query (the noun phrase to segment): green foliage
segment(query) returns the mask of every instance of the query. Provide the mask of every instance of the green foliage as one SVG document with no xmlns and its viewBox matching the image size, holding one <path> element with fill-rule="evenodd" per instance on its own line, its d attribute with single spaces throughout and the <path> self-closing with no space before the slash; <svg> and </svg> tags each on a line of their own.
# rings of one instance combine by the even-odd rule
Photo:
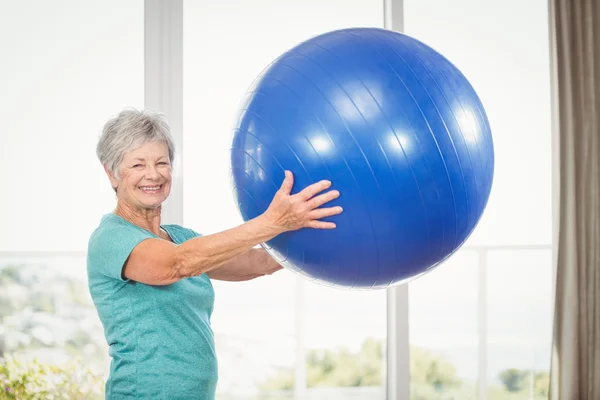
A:
<svg viewBox="0 0 600 400">
<path fill-rule="evenodd" d="M 100 372 L 105 370 L 106 346 L 98 332 L 102 332 L 99 321 L 84 319 L 88 315 L 93 315 L 94 311 L 86 292 L 86 287 L 81 281 L 48 269 L 45 265 L 0 265 L 0 399 L 46 400 L 77 399 L 103 399 L 104 380 Z M 44 360 L 67 356 L 71 361 L 65 364 L 45 363 L 35 356 L 44 354 Z M 59 336 L 54 333 L 58 326 L 61 331 Z"/>
<path fill-rule="evenodd" d="M 377 386 L 381 385 L 382 349 L 380 343 L 372 339 L 367 339 L 358 354 L 353 354 L 345 349 L 343 349 L 336 353 L 324 350 L 311 350 L 307 356 L 307 388 L 320 387 L 347 387 L 370 386 Z"/>
<path fill-rule="evenodd" d="M 260 390 L 265 392 L 278 391 L 284 391 L 293 390 L 294 386 L 294 373 L 293 369 L 282 369 L 273 377 L 264 382 L 260 387 Z"/>
<path fill-rule="evenodd" d="M 422 385 L 431 386 L 436 392 L 442 392 L 461 385 L 461 380 L 457 377 L 455 367 L 441 356 L 433 354 L 421 348 L 416 347 L 411 349 L 410 356 L 411 385 Z"/>
<path fill-rule="evenodd" d="M 418 347 L 413 347 L 410 351 L 410 388 L 411 400 L 426 400 L 433 399 L 440 400 L 453 399 L 468 400 L 476 398 L 475 387 L 460 380 L 457 375 L 455 366 L 441 355 Z"/>
<path fill-rule="evenodd" d="M 102 337 L 94 335 L 102 330 L 99 324 L 81 324 L 72 322 L 93 310 L 85 286 L 78 281 L 64 276 L 51 276 L 41 279 L 44 267 L 0 265 L 0 326 L 3 331 L 0 335 L 0 399 L 102 399 L 103 381 L 97 374 L 102 371 L 106 352 Z M 307 383 L 308 388 L 381 386 L 384 350 L 382 342 L 368 338 L 357 353 L 345 349 L 308 351 L 306 363 Z M 475 382 L 465 382 L 458 378 L 454 365 L 442 355 L 420 348 L 411 348 L 410 361 L 411 387 L 411 400 L 473 400 L 477 398 Z M 488 396 L 489 400 L 514 400 L 529 399 L 532 390 L 536 400 L 547 400 L 549 377 L 547 372 L 532 373 L 516 369 L 507 369 L 499 374 L 500 385 L 490 385 Z M 294 372 L 291 368 L 282 370 L 261 384 L 261 392 L 255 400 L 288 400 L 293 397 Z M 85 353 L 85 363 L 74 361 L 63 366 L 45 364 L 38 361 L 26 362 L 7 355 L 3 360 L 2 354 L 36 354 L 37 350 L 69 356 L 76 360 Z M 63 342 L 41 339 L 33 331 L 39 324 L 39 316 L 44 320 L 61 321 L 65 338 Z M 82 367 L 95 367 L 96 374 Z"/>
<path fill-rule="evenodd" d="M 59 356 L 69 355 L 85 357 L 86 366 L 93 367 L 97 371 L 106 369 L 106 346 L 102 333 L 102 327 L 94 309 L 86 285 L 81 281 L 59 271 L 49 270 L 45 265 L 10 265 L 0 266 L 0 357 L 3 353 L 14 354 L 33 354 L 43 351 L 47 356 L 53 353 Z M 60 335 L 53 332 L 60 326 Z"/>
<path fill-rule="evenodd" d="M 310 350 L 307 355 L 307 388 L 328 387 L 353 387 L 380 386 L 382 382 L 383 354 L 382 343 L 374 339 L 366 339 L 358 353 L 352 353 L 345 349 L 340 349 L 336 351 L 324 350 Z M 453 365 L 441 357 L 433 355 L 422 349 L 416 348 L 411 350 L 411 386 L 415 399 L 436 397 L 440 399 L 440 393 L 456 390 L 461 393 L 462 382 L 458 379 Z M 262 385 L 261 389 L 266 391 L 285 390 L 292 390 L 294 386 L 293 370 L 288 369 L 281 371 Z M 460 399 L 468 399 L 463 395 Z"/>
<path fill-rule="evenodd" d="M 544 399 L 548 398 L 549 393 L 550 377 L 548 372 L 543 371 L 534 374 L 534 392 L 536 396 L 544 397 Z"/>
<path fill-rule="evenodd" d="M 43 364 L 37 360 L 28 361 L 20 360 L 12 356 L 6 356 L 0 359 L 0 399 L 11 400 L 15 399 L 24 400 L 56 400 L 103 399 L 103 379 L 91 373 L 88 369 L 82 368 L 77 360 L 64 365 Z"/>
<path fill-rule="evenodd" d="M 507 397 L 501 397 L 501 393 L 506 393 L 515 395 L 511 399 L 529 398 L 529 393 L 531 389 L 536 400 L 541 399 L 547 399 L 549 391 L 549 374 L 544 371 L 535 373 L 533 376 L 533 388 L 531 388 L 532 382 L 532 376 L 530 371 L 511 368 L 503 371 L 499 374 L 498 378 L 502 382 L 503 386 L 502 390 L 497 390 L 498 394 L 492 394 L 489 398 L 493 400 L 498 399 L 504 399 Z"/>
<path fill-rule="evenodd" d="M 19 267 L 15 265 L 9 265 L 0 269 L 0 285 L 3 285 L 9 283 L 15 282 L 20 283 Z"/>
<path fill-rule="evenodd" d="M 372 339 L 367 339 L 358 353 L 352 353 L 345 349 L 331 350 L 310 350 L 307 355 L 307 388 L 330 387 L 351 387 L 380 386 L 383 366 L 382 359 L 383 352 L 382 343 Z M 411 400 L 474 400 L 478 398 L 475 382 L 465 382 L 458 377 L 455 366 L 442 355 L 415 346 L 410 353 Z M 510 369 L 501 372 L 499 376 L 502 386 L 490 385 L 488 395 L 490 400 L 516 400 L 529 399 L 531 380 L 529 371 Z M 274 393 L 292 392 L 294 388 L 294 370 L 284 368 L 271 378 L 265 381 L 261 388 L 263 394 Z M 548 388 L 549 377 L 547 372 L 539 372 L 534 375 L 533 390 L 535 400 L 547 400 Z"/>
<path fill-rule="evenodd" d="M 501 372 L 499 375 L 499 379 L 503 384 L 508 392 L 518 392 L 524 389 L 527 383 L 527 379 L 528 375 L 527 371 L 522 371 L 514 368 L 510 368 Z"/>
<path fill-rule="evenodd" d="M 373 339 L 367 339 L 358 354 L 354 354 L 345 349 L 334 352 L 326 350 L 310 350 L 307 355 L 307 387 L 311 388 L 324 387 L 342 387 L 381 386 L 382 350 L 381 343 Z M 292 369 L 283 369 L 274 377 L 264 382 L 261 386 L 261 390 L 268 391 L 292 390 L 294 386 L 294 375 Z"/>
</svg>

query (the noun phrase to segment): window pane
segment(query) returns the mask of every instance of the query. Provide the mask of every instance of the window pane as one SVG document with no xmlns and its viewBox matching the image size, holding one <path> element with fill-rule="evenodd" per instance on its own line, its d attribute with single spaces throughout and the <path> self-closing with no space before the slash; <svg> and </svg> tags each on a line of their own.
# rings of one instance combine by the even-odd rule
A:
<svg viewBox="0 0 600 400">
<path fill-rule="evenodd" d="M 303 340 L 306 351 L 306 367 L 308 392 L 311 399 L 331 399 L 332 391 L 325 388 L 340 387 L 348 388 L 343 392 L 344 398 L 363 399 L 385 399 L 385 391 L 383 386 L 386 376 L 386 358 L 384 353 L 386 344 L 386 291 L 352 291 L 327 287 L 316 283 L 306 282 L 303 286 L 304 310 L 303 314 L 304 324 Z"/>
<path fill-rule="evenodd" d="M 0 46 L 2 50 L 0 100 L 3 117 L 0 121 L 0 156 L 5 166 L 3 186 L 8 189 L 0 199 L 0 220 L 4 229 L 0 234 L 0 375 L 6 376 L 7 370 L 18 375 L 6 386 L 18 398 L 42 397 L 31 393 L 37 388 L 49 391 L 49 396 L 65 395 L 69 398 L 103 398 L 104 382 L 109 370 L 108 349 L 100 322 L 90 299 L 86 279 L 85 252 L 90 234 L 100 221 L 100 217 L 114 208 L 114 193 L 95 154 L 96 143 L 106 120 L 126 106 L 143 107 L 144 87 L 144 0 L 120 1 L 61 0 L 50 2 L 26 0 L 4 4 L 0 17 Z M 23 372 L 45 380 L 38 387 L 34 383 L 23 393 L 17 379 Z M 20 373 L 12 358 L 23 365 Z M 61 367 L 54 372 L 48 368 L 56 365 Z M 31 364 L 34 359 L 40 364 Z"/>
<path fill-rule="evenodd" d="M 404 0 L 405 31 L 441 52 L 463 72 L 473 85 L 484 105 L 491 126 L 495 149 L 495 171 L 493 188 L 486 211 L 467 244 L 475 249 L 479 246 L 544 245 L 552 243 L 551 182 L 551 128 L 550 67 L 548 25 L 548 2 L 544 0 L 523 2 L 518 0 L 496 1 L 462 0 L 451 2 L 440 0 Z M 488 290 L 484 294 L 489 300 L 486 307 L 488 326 L 487 368 L 491 399 L 507 399 L 505 392 L 497 394 L 498 374 L 505 368 L 525 368 L 532 365 L 545 370 L 548 356 L 545 339 L 551 335 L 551 297 L 546 295 L 552 272 L 550 261 L 538 253 L 525 251 L 517 253 L 488 253 Z M 475 332 L 469 339 L 473 349 L 471 381 L 478 378 L 476 350 L 479 338 Z M 477 323 L 477 313 L 471 313 L 469 325 L 475 327 Z M 435 312 L 423 312 L 422 318 L 435 319 Z M 440 297 L 453 303 L 456 294 Z M 478 306 L 478 300 L 475 295 L 471 301 L 475 310 Z M 528 324 L 534 321 L 543 321 L 534 329 Z M 427 281 L 419 279 L 416 283 L 426 287 Z M 456 348 L 449 345 L 442 350 L 450 351 Z M 411 290 L 410 300 L 412 312 L 413 294 Z"/>
<path fill-rule="evenodd" d="M 250 394 L 260 393 L 273 396 L 278 399 L 282 396 L 292 393 L 295 356 L 295 318 L 294 314 L 295 276 L 287 271 L 281 271 L 276 275 L 266 277 L 243 283 L 223 282 L 213 281 L 216 294 L 215 308 L 212 319 L 212 325 L 215 335 L 219 367 L 219 399 L 244 398 Z"/>
<path fill-rule="evenodd" d="M 548 272 L 552 270 L 552 253 L 549 247 L 545 250 L 514 250 L 493 251 L 488 254 L 488 351 L 489 395 L 490 400 L 509 398 L 514 399 L 546 399 L 548 392 L 548 377 L 552 336 L 552 275 Z"/>
<path fill-rule="evenodd" d="M 547 0 L 522 1 L 518 0 L 493 1 L 469 0 L 404 0 L 405 32 L 423 41 L 449 58 L 468 78 L 481 98 L 490 122 L 495 148 L 495 173 L 493 186 L 487 210 L 469 242 L 473 245 L 508 244 L 547 244 L 552 242 L 551 211 L 551 121 L 549 49 Z"/>
<path fill-rule="evenodd" d="M 255 78 L 268 64 L 285 51 L 304 40 L 326 31 L 354 26 L 383 26 L 383 3 L 366 0 L 353 1 L 350 7 L 345 0 L 296 0 L 292 1 L 262 0 L 250 1 L 234 0 L 225 2 L 186 1 L 184 7 L 184 67 L 185 183 L 186 222 L 201 225 L 204 231 L 214 231 L 226 229 L 240 222 L 234 206 L 229 179 L 229 151 L 233 134 L 232 127 L 243 96 Z"/>
<path fill-rule="evenodd" d="M 0 362 L 0 375 L 4 375 L 1 368 L 6 368 L 16 375 L 8 386 L 15 392 L 20 386 L 17 378 L 28 372 L 41 379 L 55 378 L 66 383 L 40 384 L 40 389 L 53 390 L 72 398 L 102 399 L 104 391 L 104 382 L 107 377 L 109 365 L 108 348 L 103 333 L 103 329 L 88 292 L 84 254 L 50 256 L 0 256 L 0 357 L 13 358 L 27 369 L 18 369 L 10 362 Z M 45 369 L 39 370 L 35 368 L 34 359 L 43 367 L 58 366 L 58 370 L 52 372 Z M 32 395 L 36 385 L 32 384 L 26 394 Z"/>
<path fill-rule="evenodd" d="M 229 157 L 234 119 L 244 95 L 257 75 L 275 58 L 300 42 L 320 33 L 352 26 L 383 26 L 383 3 L 366 0 L 353 1 L 351 5 L 343 0 L 318 1 L 234 0 L 226 2 L 186 1 L 184 5 L 184 182 L 185 224 L 205 234 L 224 230 L 241 223 L 233 201 L 229 176 Z M 239 399 L 257 396 L 262 399 L 293 398 L 294 376 L 295 366 L 306 361 L 297 357 L 297 308 L 296 275 L 289 271 L 280 271 L 271 277 L 245 283 L 214 282 L 216 299 L 213 323 L 220 368 L 220 380 L 217 391 L 221 399 Z M 332 305 L 331 309 L 322 309 L 315 316 L 307 307 L 304 333 L 307 346 L 336 350 L 324 331 L 313 325 L 327 314 L 332 321 L 339 317 L 339 325 L 346 326 L 353 324 L 344 319 L 344 305 L 337 290 L 319 291 L 323 303 Z M 374 334 L 379 340 L 385 333 L 385 328 L 379 333 L 374 325 L 373 330 L 363 331 L 363 341 Z M 379 305 L 379 313 L 385 318 L 384 303 Z M 308 391 L 308 398 L 321 395 Z M 306 301 L 306 293 L 299 299 Z"/>
<path fill-rule="evenodd" d="M 87 0 L 34 1 L 25 0 L 5 3 L 0 16 L 0 47 L 3 51 L 0 73 L 2 77 L 0 104 L 3 114 L 0 124 L 0 158 L 7 169 L 3 177 L 3 187 L 11 189 L 0 198 L 0 219 L 4 228 L 0 234 L 0 251 L 85 250 L 90 233 L 98 223 L 102 213 L 111 211 L 114 204 L 114 194 L 95 154 L 96 142 L 106 119 L 126 106 L 143 107 L 143 0 L 129 1 L 109 0 L 100 2 Z"/>
<path fill-rule="evenodd" d="M 478 298 L 479 284 L 478 257 L 476 252 L 462 249 L 436 269 L 409 284 L 409 335 L 410 347 L 411 399 L 427 400 L 448 399 L 474 399 L 476 394 L 476 381 L 478 377 Z"/>
</svg>

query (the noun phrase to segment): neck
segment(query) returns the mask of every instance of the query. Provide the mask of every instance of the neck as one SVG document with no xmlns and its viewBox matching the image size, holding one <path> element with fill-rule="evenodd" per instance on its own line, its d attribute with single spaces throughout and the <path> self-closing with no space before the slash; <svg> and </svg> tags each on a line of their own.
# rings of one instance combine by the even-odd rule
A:
<svg viewBox="0 0 600 400">
<path fill-rule="evenodd" d="M 154 209 L 140 209 L 133 207 L 127 203 L 119 201 L 115 210 L 115 214 L 138 226 L 151 232 L 156 235 L 160 235 L 161 212 L 161 208 L 160 206 Z"/>
</svg>

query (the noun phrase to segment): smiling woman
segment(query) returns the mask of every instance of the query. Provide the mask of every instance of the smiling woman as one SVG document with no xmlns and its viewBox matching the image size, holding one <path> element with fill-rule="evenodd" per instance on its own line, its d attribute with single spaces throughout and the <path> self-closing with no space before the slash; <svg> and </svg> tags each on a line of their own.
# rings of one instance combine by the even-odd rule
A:
<svg viewBox="0 0 600 400">
<path fill-rule="evenodd" d="M 171 169 L 167 145 L 160 142 L 149 142 L 126 154 L 122 162 L 123 166 L 121 173 L 121 187 L 124 192 L 122 196 L 127 196 L 129 201 L 121 204 L 131 204 L 139 207 L 144 206 L 150 209 L 160 206 L 170 193 L 171 175 Z M 116 192 L 118 189 L 118 178 L 112 175 L 111 171 L 107 170 L 109 176 L 112 184 Z"/>
<path fill-rule="evenodd" d="M 97 147 L 97 155 L 117 196 L 116 210 L 105 215 L 89 239 L 87 267 L 90 293 L 103 326 L 112 359 L 106 390 L 106 398 L 201 399 L 214 399 L 218 375 L 211 320 L 215 298 L 211 279 L 234 281 L 248 280 L 280 270 L 281 266 L 262 250 L 253 247 L 282 233 L 302 228 L 331 229 L 336 227 L 319 219 L 341 213 L 340 207 L 320 208 L 339 195 L 336 191 L 321 192 L 329 188 L 331 182 L 323 181 L 309 186 L 299 193 L 290 195 L 294 179 L 289 172 L 267 211 L 253 220 L 223 232 L 204 236 L 191 229 L 176 225 L 161 225 L 161 209 L 171 190 L 171 167 L 175 153 L 169 126 L 163 115 L 154 112 L 126 109 L 106 123 Z"/>
<path fill-rule="evenodd" d="M 121 181 L 122 196 L 129 200 L 118 204 L 126 206 L 130 204 L 137 207 L 145 206 L 150 209 L 158 208 L 169 195 L 171 182 L 171 166 L 170 162 L 174 157 L 174 146 L 169 127 L 163 116 L 156 114 L 127 109 L 106 124 L 103 136 L 97 145 L 97 154 L 107 173 L 114 190 L 118 193 L 119 181 Z"/>
</svg>

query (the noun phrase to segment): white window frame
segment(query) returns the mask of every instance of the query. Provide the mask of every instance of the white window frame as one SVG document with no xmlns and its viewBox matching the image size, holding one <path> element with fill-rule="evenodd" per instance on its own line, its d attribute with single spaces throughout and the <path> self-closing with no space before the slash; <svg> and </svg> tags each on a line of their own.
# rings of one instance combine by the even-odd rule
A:
<svg viewBox="0 0 600 400">
<path fill-rule="evenodd" d="M 386 400 L 409 399 L 410 395 L 410 363 L 409 330 L 409 284 L 403 284 L 387 290 L 387 347 L 386 362 L 387 366 L 386 379 Z M 404 32 L 404 5 L 403 0 L 384 0 L 384 28 L 400 32 Z"/>
<path fill-rule="evenodd" d="M 144 91 L 144 98 L 145 108 L 154 110 L 164 113 L 169 121 L 177 153 L 173 165 L 172 186 L 170 195 L 163 208 L 162 222 L 168 224 L 178 224 L 183 225 L 183 0 L 145 0 L 144 19 Z"/>
</svg>

